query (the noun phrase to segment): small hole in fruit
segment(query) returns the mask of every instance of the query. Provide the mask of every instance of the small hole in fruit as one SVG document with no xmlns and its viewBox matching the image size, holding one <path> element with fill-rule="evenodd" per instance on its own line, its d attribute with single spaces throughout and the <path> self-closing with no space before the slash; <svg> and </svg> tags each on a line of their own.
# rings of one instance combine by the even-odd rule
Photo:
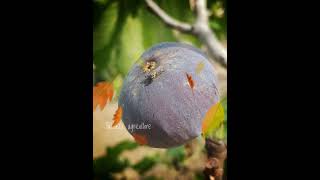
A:
<svg viewBox="0 0 320 180">
<path fill-rule="evenodd" d="M 143 69 L 142 67 L 144 73 L 147 73 L 151 71 L 156 68 L 157 63 L 155 62 L 157 61 L 151 60 L 148 61 L 144 64 Z"/>
</svg>

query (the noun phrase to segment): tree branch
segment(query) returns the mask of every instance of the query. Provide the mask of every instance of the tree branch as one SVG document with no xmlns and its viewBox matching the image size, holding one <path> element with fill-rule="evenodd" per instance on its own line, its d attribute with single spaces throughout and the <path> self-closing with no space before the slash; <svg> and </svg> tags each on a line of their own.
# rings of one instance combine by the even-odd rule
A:
<svg viewBox="0 0 320 180">
<path fill-rule="evenodd" d="M 196 19 L 195 24 L 191 25 L 179 21 L 170 16 L 165 12 L 152 0 L 145 0 L 146 3 L 149 10 L 154 14 L 168 26 L 181 32 L 188 33 L 196 36 L 206 47 L 209 53 L 210 57 L 220 64 L 226 68 L 227 66 L 227 52 L 226 50 L 219 41 L 214 33 L 210 28 L 208 24 L 208 12 L 206 6 L 206 0 L 195 0 L 194 6 L 196 14 Z"/>
<path fill-rule="evenodd" d="M 150 0 L 146 0 L 145 3 L 146 1 L 147 6 L 152 13 L 154 14 L 168 26 L 173 28 L 182 32 L 189 33 L 192 31 L 192 26 L 186 23 L 180 22 L 177 20 L 176 20 L 170 16 L 159 7 L 154 1 Z"/>
<path fill-rule="evenodd" d="M 212 58 L 222 65 L 222 66 L 226 68 L 227 66 L 227 52 L 226 50 L 219 41 L 214 33 L 209 26 L 208 21 L 209 14 L 207 9 L 206 6 L 206 0 L 195 0 L 195 5 L 196 17 L 197 15 L 196 21 L 193 26 L 193 30 L 195 35 L 206 45 L 208 51 Z"/>
<path fill-rule="evenodd" d="M 195 25 L 196 26 L 206 25 L 208 22 L 208 12 L 206 8 L 206 0 L 193 0 L 195 1 L 195 5 L 196 17 L 197 17 Z"/>
</svg>

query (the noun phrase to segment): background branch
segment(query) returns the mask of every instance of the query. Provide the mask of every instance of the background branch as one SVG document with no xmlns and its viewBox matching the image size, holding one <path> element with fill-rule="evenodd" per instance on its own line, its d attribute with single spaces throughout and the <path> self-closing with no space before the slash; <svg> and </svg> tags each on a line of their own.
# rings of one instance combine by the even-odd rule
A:
<svg viewBox="0 0 320 180">
<path fill-rule="evenodd" d="M 177 30 L 181 32 L 190 33 L 191 33 L 192 29 L 192 26 L 186 23 L 183 23 L 175 19 L 170 16 L 159 7 L 154 1 L 150 0 L 146 0 L 147 7 L 161 20 L 168 26 Z"/>
<path fill-rule="evenodd" d="M 194 9 L 196 13 L 196 22 L 192 25 L 185 23 L 179 21 L 170 16 L 164 11 L 152 0 L 145 0 L 146 3 L 149 10 L 161 20 L 168 26 L 181 32 L 191 34 L 197 37 L 206 47 L 209 54 L 211 58 L 220 64 L 227 69 L 227 51 L 219 41 L 216 36 L 214 32 L 210 28 L 208 22 L 208 17 L 209 15 L 206 6 L 206 0 L 194 0 Z"/>
</svg>

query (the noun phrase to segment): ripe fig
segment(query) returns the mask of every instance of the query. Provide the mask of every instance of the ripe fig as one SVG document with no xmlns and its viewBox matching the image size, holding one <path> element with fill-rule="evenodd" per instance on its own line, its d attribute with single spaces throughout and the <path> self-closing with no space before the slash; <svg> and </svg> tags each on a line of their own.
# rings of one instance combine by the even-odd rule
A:
<svg viewBox="0 0 320 180">
<path fill-rule="evenodd" d="M 202 127 L 202 121 L 208 109 L 219 101 L 219 95 L 217 87 L 217 80 L 214 68 L 210 63 L 207 56 L 198 49 L 186 44 L 179 43 L 165 42 L 154 46 L 147 50 L 133 66 L 123 83 L 119 99 L 119 104 L 123 109 L 122 119 L 127 129 L 135 138 L 138 143 L 157 148 L 167 148 L 179 146 L 201 135 Z"/>
</svg>

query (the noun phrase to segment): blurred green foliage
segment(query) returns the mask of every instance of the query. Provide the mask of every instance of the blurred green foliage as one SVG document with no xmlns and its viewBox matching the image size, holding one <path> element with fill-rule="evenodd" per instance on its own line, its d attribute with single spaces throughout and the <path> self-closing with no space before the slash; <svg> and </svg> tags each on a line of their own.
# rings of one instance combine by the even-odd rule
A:
<svg viewBox="0 0 320 180">
<path fill-rule="evenodd" d="M 105 155 L 98 158 L 94 159 L 93 164 L 94 180 L 110 180 L 114 179 L 114 173 L 122 172 L 127 168 L 131 168 L 135 170 L 142 176 L 153 167 L 157 164 L 160 163 L 164 164 L 170 167 L 182 166 L 182 164 L 186 157 L 184 145 L 176 148 L 171 148 L 167 150 L 164 154 L 160 155 L 161 154 L 156 154 L 152 156 L 147 156 L 143 158 L 138 162 L 134 164 L 130 163 L 129 159 L 123 159 L 120 157 L 123 152 L 133 150 L 139 147 L 137 143 L 130 141 L 126 140 L 121 142 L 113 147 L 107 147 Z M 142 179 L 158 180 L 158 178 L 151 176 L 147 176 Z"/>
<path fill-rule="evenodd" d="M 120 160 L 120 155 L 123 151 L 128 150 L 132 150 L 138 147 L 138 146 L 139 145 L 134 142 L 130 141 L 124 141 L 113 147 L 107 147 L 106 151 L 106 155 L 101 157 L 94 160 L 93 163 L 94 178 L 97 179 L 113 179 L 112 173 L 120 172 L 124 170 L 126 167 L 130 166 L 128 159 Z"/>
<path fill-rule="evenodd" d="M 117 76 L 119 87 L 122 78 L 126 75 L 130 68 L 145 50 L 158 43 L 166 41 L 181 41 L 193 44 L 198 47 L 202 44 L 192 35 L 182 34 L 167 27 L 156 17 L 147 10 L 144 0 L 93 0 L 93 6 L 94 10 L 93 23 L 94 34 L 93 35 L 93 59 L 96 67 L 95 72 L 96 81 L 104 80 L 113 81 Z M 181 21 L 192 23 L 194 20 L 194 16 L 189 4 L 189 0 L 156 0 L 155 2 L 171 16 Z M 210 21 L 210 25 L 220 38 L 224 39 L 226 36 L 226 31 L 225 0 L 208 0 L 208 8 L 211 12 Z"/>
</svg>

